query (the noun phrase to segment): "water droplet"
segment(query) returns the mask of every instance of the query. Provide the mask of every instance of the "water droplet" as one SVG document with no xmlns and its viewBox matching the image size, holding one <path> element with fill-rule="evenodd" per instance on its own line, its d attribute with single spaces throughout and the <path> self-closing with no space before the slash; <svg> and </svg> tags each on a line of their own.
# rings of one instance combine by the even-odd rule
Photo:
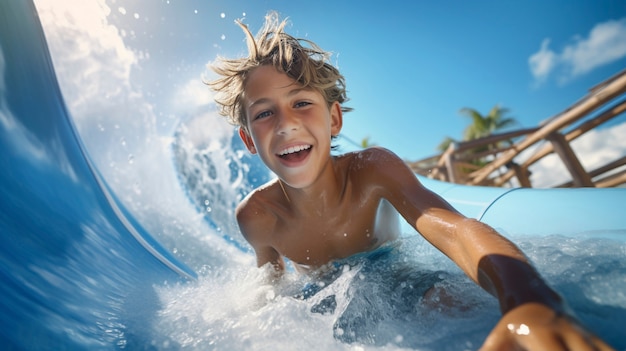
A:
<svg viewBox="0 0 626 351">
<path fill-rule="evenodd" d="M 142 193 L 140 184 L 139 182 L 135 182 L 133 185 L 133 190 L 136 194 L 140 195 Z"/>
<path fill-rule="evenodd" d="M 133 164 L 134 162 L 134 158 L 133 154 L 129 154 L 128 157 L 128 162 L 129 164 Z"/>
</svg>

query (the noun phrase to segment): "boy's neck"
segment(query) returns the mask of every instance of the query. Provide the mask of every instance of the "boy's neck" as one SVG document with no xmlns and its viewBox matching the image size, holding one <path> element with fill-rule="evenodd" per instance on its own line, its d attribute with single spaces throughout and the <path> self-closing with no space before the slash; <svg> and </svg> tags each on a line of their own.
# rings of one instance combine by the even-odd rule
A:
<svg viewBox="0 0 626 351">
<path fill-rule="evenodd" d="M 345 190 L 345 177 L 341 175 L 336 166 L 336 160 L 332 156 L 323 171 L 313 184 L 305 188 L 293 188 L 279 179 L 278 181 L 286 200 L 292 210 L 305 215 L 312 214 L 320 214 L 327 210 L 331 210 L 337 206 L 343 197 Z"/>
</svg>

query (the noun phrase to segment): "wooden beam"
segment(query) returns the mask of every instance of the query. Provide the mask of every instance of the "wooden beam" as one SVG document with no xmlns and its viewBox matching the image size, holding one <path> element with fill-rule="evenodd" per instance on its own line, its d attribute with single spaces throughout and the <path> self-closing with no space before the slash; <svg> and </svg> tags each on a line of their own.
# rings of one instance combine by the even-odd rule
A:
<svg viewBox="0 0 626 351">
<path fill-rule="evenodd" d="M 534 128 L 529 128 L 512 131 L 510 132 L 493 134 L 482 138 L 466 141 L 456 143 L 455 152 L 459 152 L 478 147 L 497 143 L 504 140 L 513 139 L 513 138 L 533 133 L 540 129 L 539 127 L 532 127 Z"/>
<path fill-rule="evenodd" d="M 513 169 L 509 169 L 508 171 L 501 175 L 497 177 L 494 181 L 494 186 L 501 187 L 507 182 L 514 176 L 516 176 L 516 174 L 514 170 Z M 530 172 L 526 169 L 526 173 L 527 171 L 530 177 Z"/>
<path fill-rule="evenodd" d="M 536 132 L 530 135 L 518 144 L 515 145 L 513 149 L 505 153 L 499 158 L 482 169 L 470 174 L 472 184 L 479 184 L 491 174 L 495 170 L 509 162 L 520 153 L 552 133 L 561 129 L 586 115 L 603 104 L 609 101 L 625 91 L 626 91 L 626 74 L 622 74 L 599 90 L 594 92 L 591 96 L 586 97 L 571 108 L 567 110 L 558 117 L 550 121 Z"/>
<path fill-rule="evenodd" d="M 614 187 L 626 183 L 626 170 L 620 172 L 606 177 L 597 181 L 597 187 L 603 188 Z"/>
<path fill-rule="evenodd" d="M 620 158 L 593 170 L 588 172 L 588 173 L 592 179 L 622 166 L 626 165 L 626 155 Z M 571 181 L 562 184 L 556 187 L 563 187 L 565 188 L 570 187 L 573 185 Z M 596 186 L 599 187 L 598 182 L 600 181 L 596 181 Z"/>
<path fill-rule="evenodd" d="M 522 167 L 518 164 L 514 162 L 511 162 L 510 166 L 509 166 L 514 172 L 519 182 L 521 187 L 529 188 L 533 187 L 530 181 L 530 175 L 527 168 Z"/>
<path fill-rule="evenodd" d="M 614 105 L 610 108 L 593 119 L 584 123 L 574 130 L 569 132 L 565 135 L 565 139 L 569 142 L 574 140 L 588 131 L 616 117 L 625 111 L 626 111 L 626 101 L 623 101 Z M 527 168 L 538 161 L 542 158 L 550 154 L 554 151 L 551 144 L 547 142 L 541 149 L 537 151 L 523 163 L 523 166 Z"/>
<path fill-rule="evenodd" d="M 557 132 L 555 132 L 548 135 L 546 139 L 551 142 L 555 151 L 559 156 L 569 171 L 572 178 L 573 182 L 576 187 L 595 187 L 591 179 L 591 178 L 582 165 L 563 135 Z"/>
<path fill-rule="evenodd" d="M 590 172 L 589 171 L 590 176 L 595 177 L 605 173 L 622 166 L 626 164 L 626 156 L 624 156 L 611 162 Z"/>
<path fill-rule="evenodd" d="M 454 159 L 453 161 L 454 154 L 452 153 L 447 153 L 445 154 L 444 155 L 444 164 L 447 171 L 447 181 L 451 182 L 452 183 L 457 183 L 458 179 Z"/>
</svg>

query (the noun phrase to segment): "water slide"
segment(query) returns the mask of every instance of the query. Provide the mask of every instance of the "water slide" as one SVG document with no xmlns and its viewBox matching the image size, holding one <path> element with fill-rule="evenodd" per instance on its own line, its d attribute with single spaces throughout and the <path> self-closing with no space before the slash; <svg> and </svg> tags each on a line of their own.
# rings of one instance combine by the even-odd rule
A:
<svg viewBox="0 0 626 351">
<path fill-rule="evenodd" d="M 191 279 L 197 275 L 165 250 L 141 228 L 109 190 L 86 156 L 65 106 L 34 5 L 29 1 L 1 1 L 0 7 L 0 231 L 3 241 L 0 256 L 0 343 L 5 350 L 65 349 L 73 350 L 110 348 L 122 331 L 121 319 L 140 325 L 151 315 L 141 314 L 142 306 L 149 306 L 156 299 L 148 287 L 158 282 Z"/>
<path fill-rule="evenodd" d="M 161 245 L 122 205 L 88 157 L 65 106 L 34 6 L 30 1 L 1 1 L 0 9 L 0 230 L 3 240 L 0 256 L 0 341 L 5 349 L 146 349 L 146 327 L 154 318 L 158 298 L 151 287 L 156 285 L 184 283 L 196 279 L 198 274 Z M 513 189 L 470 187 L 422 179 L 425 185 L 441 195 L 467 216 L 478 218 L 509 235 L 600 235 L 623 242 L 626 238 L 626 217 L 623 211 L 626 189 Z"/>
<path fill-rule="evenodd" d="M 620 188 L 602 189 L 588 188 L 560 189 L 498 188 L 458 185 L 425 178 L 420 178 L 424 185 L 443 197 L 466 216 L 476 218 L 509 235 L 548 235 L 556 233 L 574 235 L 593 235 L 593 233 L 601 233 L 605 236 L 612 236 L 619 240 L 625 240 L 626 216 L 622 210 L 626 199 L 626 189 Z"/>
</svg>

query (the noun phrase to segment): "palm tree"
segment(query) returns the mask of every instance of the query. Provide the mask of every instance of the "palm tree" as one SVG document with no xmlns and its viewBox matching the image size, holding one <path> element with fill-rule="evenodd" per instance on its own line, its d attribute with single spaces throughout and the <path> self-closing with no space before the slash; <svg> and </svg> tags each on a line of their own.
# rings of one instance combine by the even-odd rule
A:
<svg viewBox="0 0 626 351">
<path fill-rule="evenodd" d="M 499 105 L 495 105 L 488 114 L 484 116 L 474 109 L 470 108 L 461 108 L 460 113 L 468 117 L 472 120 L 472 123 L 464 129 L 463 141 L 468 141 L 488 136 L 497 131 L 508 127 L 517 124 L 517 121 L 511 117 L 506 117 L 510 109 L 500 107 Z M 451 143 L 458 142 L 453 138 L 446 136 L 442 142 L 437 146 L 437 150 L 442 152 L 446 150 Z"/>
<path fill-rule="evenodd" d="M 465 128 L 462 141 L 468 141 L 490 136 L 495 132 L 518 123 L 513 117 L 508 117 L 509 109 L 495 105 L 486 116 L 474 109 L 470 108 L 462 108 L 459 113 L 470 118 L 472 123 Z M 466 156 L 483 154 L 486 151 L 492 150 L 496 147 L 505 146 L 501 144 L 507 143 L 511 145 L 512 141 L 505 141 L 498 145 L 488 145 L 476 147 L 463 152 Z M 483 156 L 476 158 L 469 157 L 468 162 L 478 167 L 482 167 L 491 162 L 487 156 Z M 438 145 L 437 150 L 441 152 L 446 151 L 451 144 L 458 142 L 454 139 L 448 136 Z M 477 168 L 471 167 L 469 168 L 464 168 L 464 172 L 469 172 Z"/>
<path fill-rule="evenodd" d="M 461 108 L 460 113 L 470 118 L 473 122 L 464 130 L 464 141 L 474 140 L 489 136 L 495 132 L 518 123 L 515 119 L 507 116 L 509 109 L 501 107 L 496 104 L 485 117 L 476 110 L 471 108 Z M 479 154 L 488 150 L 492 150 L 496 147 L 503 146 L 503 144 L 512 144 L 511 140 L 499 142 L 497 145 L 487 145 L 467 150 L 471 154 Z M 480 158 L 469 161 L 474 165 L 482 167 L 491 161 L 487 159 L 483 158 Z"/>
<path fill-rule="evenodd" d="M 472 122 L 464 131 L 464 140 L 467 141 L 477 139 L 488 136 L 499 130 L 503 129 L 518 123 L 514 118 L 505 116 L 509 113 L 509 109 L 498 106 L 500 105 L 495 105 L 486 116 L 482 116 L 477 110 L 470 108 L 461 108 L 460 113 L 471 118 Z"/>
<path fill-rule="evenodd" d="M 360 147 L 363 149 L 370 148 L 368 147 L 376 146 L 376 144 L 372 143 L 370 140 L 370 136 L 366 136 L 368 137 L 364 137 L 361 141 Z"/>
<path fill-rule="evenodd" d="M 444 152 L 449 148 L 450 144 L 458 142 L 456 140 L 448 136 L 446 136 L 442 142 L 437 146 L 437 150 L 441 152 Z"/>
</svg>

